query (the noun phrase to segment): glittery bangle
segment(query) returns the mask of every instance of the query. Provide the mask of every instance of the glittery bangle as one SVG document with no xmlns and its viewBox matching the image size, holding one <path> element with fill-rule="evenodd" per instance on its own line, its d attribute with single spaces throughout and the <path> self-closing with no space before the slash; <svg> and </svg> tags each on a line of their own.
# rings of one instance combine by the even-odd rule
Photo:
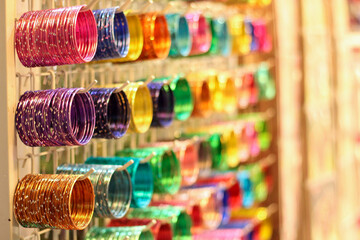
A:
<svg viewBox="0 0 360 240">
<path fill-rule="evenodd" d="M 138 59 L 139 58 L 143 48 L 144 40 L 142 26 L 139 18 L 138 15 L 127 13 L 126 14 L 126 19 L 127 19 L 130 38 L 129 48 L 127 56 L 111 60 L 109 61 L 114 62 L 123 62 L 134 61 Z"/>
<path fill-rule="evenodd" d="M 130 149 L 126 149 L 116 152 L 116 156 L 128 157 L 147 158 L 150 154 L 154 153 L 155 155 L 150 159 L 150 163 L 152 168 L 154 183 L 154 193 L 165 193 L 172 194 L 176 193 L 179 189 L 181 184 L 181 174 L 180 165 L 179 161 L 174 152 L 166 147 L 161 147 L 159 148 L 148 148 Z"/>
<path fill-rule="evenodd" d="M 122 12 L 117 13 L 116 11 L 119 7 L 110 8 L 97 10 L 93 11 L 97 23 L 98 33 L 98 43 L 96 52 L 94 60 L 100 60 L 125 57 L 128 54 L 130 38 L 127 20 L 124 13 Z"/>
<path fill-rule="evenodd" d="M 127 170 L 118 170 L 118 166 L 90 165 L 88 164 L 67 164 L 57 167 L 57 174 L 86 174 L 92 167 L 96 170 L 89 177 L 93 186 L 95 194 L 95 205 L 94 216 L 105 218 L 120 218 L 124 216 L 130 207 L 132 187 L 130 176 Z"/>
<path fill-rule="evenodd" d="M 132 159 L 135 163 L 128 167 L 128 169 L 131 179 L 132 184 L 132 188 L 131 207 L 135 207 L 142 208 L 146 207 L 150 203 L 153 193 L 154 184 L 153 181 L 153 177 L 151 167 L 149 163 L 140 163 L 141 159 L 137 158 L 113 157 L 89 157 L 85 162 L 85 164 L 90 164 L 113 165 L 124 165 Z"/>
<path fill-rule="evenodd" d="M 166 19 L 168 24 L 168 28 L 171 35 L 171 46 L 169 54 L 169 56 L 173 57 L 184 56 L 188 56 L 190 52 L 192 44 L 192 40 L 190 35 L 189 28 L 187 21 L 187 19 L 179 14 L 173 13 L 175 14 L 166 14 Z"/>
<path fill-rule="evenodd" d="M 209 51 L 211 44 L 211 42 L 212 36 L 210 27 L 206 19 L 203 15 L 195 13 L 196 14 L 187 14 L 186 17 L 189 26 L 190 34 L 192 38 L 192 49 L 191 47 L 190 55 L 196 55 L 203 54 Z"/>
<path fill-rule="evenodd" d="M 153 107 L 153 117 L 151 125 L 153 127 L 165 127 L 170 126 L 173 120 L 174 116 L 174 102 L 175 102 L 173 93 L 169 85 L 164 83 L 160 81 L 156 82 L 154 81 L 146 85 L 148 87 L 152 97 Z"/>
<path fill-rule="evenodd" d="M 160 15 L 157 13 L 147 13 L 139 15 L 140 21 L 141 21 L 144 39 L 144 43 L 143 47 L 142 52 L 138 60 L 161 59 L 163 59 L 167 57 L 169 53 L 171 45 L 171 38 L 169 33 L 166 19 L 164 15 Z"/>
<path fill-rule="evenodd" d="M 173 236 L 172 232 L 171 225 L 165 221 L 155 220 L 156 222 L 150 229 L 153 235 L 155 240 L 172 240 Z M 120 219 L 113 219 L 108 225 L 108 227 L 114 227 L 141 226 L 148 225 L 152 223 L 153 219 L 133 219 L 124 218 Z"/>
<path fill-rule="evenodd" d="M 124 91 L 116 92 L 116 88 L 93 88 L 88 92 L 90 93 L 95 105 L 96 119 L 96 124 L 94 134 L 94 138 L 119 138 L 123 136 L 126 132 L 129 127 L 130 122 L 131 112 L 129 102 Z"/>
<path fill-rule="evenodd" d="M 93 227 L 86 233 L 85 240 L 111 239 L 114 240 L 121 240 L 129 238 L 129 239 L 146 240 L 153 240 L 154 238 L 152 232 L 147 229 L 146 230 L 146 226 L 128 226 L 124 227 Z"/>
<path fill-rule="evenodd" d="M 135 218 L 136 219 L 153 219 L 165 221 L 170 223 L 172 227 L 173 235 L 173 239 L 180 239 L 189 240 L 192 238 L 191 229 L 192 224 L 191 217 L 185 212 L 183 208 L 169 206 L 163 207 L 156 207 L 153 206 L 142 209 L 135 209 L 128 213 L 127 218 L 131 219 Z"/>
<path fill-rule="evenodd" d="M 94 192 L 91 183 L 89 179 L 79 180 L 80 175 L 51 175 L 47 174 L 39 175 L 27 174 L 17 185 L 14 196 L 14 215 L 19 224 L 24 227 L 28 227 L 47 228 L 45 227 L 73 230 L 81 230 L 87 227 L 91 220 L 94 208 Z"/>
<path fill-rule="evenodd" d="M 15 46 L 20 62 L 26 67 L 49 66 L 90 62 L 94 56 L 97 45 L 97 32 L 95 19 L 91 10 L 83 11 L 84 5 L 80 6 L 46 10 L 35 11 L 24 13 L 16 23 L 15 38 Z"/>
<path fill-rule="evenodd" d="M 78 93 L 79 89 L 67 89 L 62 88 L 51 90 L 43 90 L 32 92 L 27 92 L 22 95 L 18 104 L 15 116 L 15 124 L 20 138 L 27 146 L 51 146 L 74 145 L 83 145 L 89 142 L 93 134 L 95 126 L 95 111 L 93 101 L 89 93 Z"/>
</svg>

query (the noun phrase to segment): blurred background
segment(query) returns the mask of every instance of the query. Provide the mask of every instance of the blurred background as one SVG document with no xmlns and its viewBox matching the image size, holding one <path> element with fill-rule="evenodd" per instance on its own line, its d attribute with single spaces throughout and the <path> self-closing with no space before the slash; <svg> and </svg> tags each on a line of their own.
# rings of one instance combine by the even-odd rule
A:
<svg viewBox="0 0 360 240">
<path fill-rule="evenodd" d="M 359 239 L 359 139 L 359 87 L 360 67 L 359 63 L 360 29 L 360 0 L 274 0 L 278 40 L 278 59 L 280 126 L 279 140 L 281 200 L 281 239 Z"/>
</svg>

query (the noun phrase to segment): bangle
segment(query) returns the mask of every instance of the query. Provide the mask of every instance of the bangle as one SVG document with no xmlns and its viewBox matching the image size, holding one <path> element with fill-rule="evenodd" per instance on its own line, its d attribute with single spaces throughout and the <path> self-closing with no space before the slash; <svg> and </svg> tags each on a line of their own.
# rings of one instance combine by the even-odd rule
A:
<svg viewBox="0 0 360 240">
<path fill-rule="evenodd" d="M 209 142 L 205 140 L 201 140 L 198 144 L 198 151 L 199 171 L 199 176 L 206 176 L 210 174 L 212 165 L 212 150 Z"/>
<path fill-rule="evenodd" d="M 139 18 L 138 15 L 126 13 L 126 19 L 127 19 L 130 38 L 129 48 L 128 53 L 125 57 L 111 60 L 113 62 L 123 62 L 134 61 L 138 59 L 139 58 L 143 48 L 144 40 L 143 32 L 141 23 Z"/>
<path fill-rule="evenodd" d="M 121 218 L 126 214 L 130 206 L 132 186 L 130 176 L 127 170 L 117 170 L 118 166 L 91 165 L 85 164 L 66 164 L 58 167 L 56 173 L 61 174 L 78 174 L 82 175 L 88 172 L 92 167 L 96 170 L 89 177 L 95 192 L 95 205 L 94 216 L 104 218 Z"/>
<path fill-rule="evenodd" d="M 191 217 L 185 212 L 183 208 L 175 207 L 171 206 L 161 207 L 156 207 L 153 206 L 142 209 L 133 209 L 126 217 L 130 219 L 136 218 L 134 219 L 153 219 L 165 221 L 171 224 L 173 233 L 173 239 L 191 239 L 192 233 L 191 235 L 191 230 L 192 222 Z"/>
<path fill-rule="evenodd" d="M 219 167 L 224 169 L 228 168 L 236 168 L 240 162 L 239 153 L 239 145 L 238 138 L 234 131 L 230 130 L 223 133 L 221 137 L 222 145 L 222 156 L 224 160 L 223 165 Z"/>
<path fill-rule="evenodd" d="M 128 54 L 130 37 L 129 32 L 127 20 L 123 12 L 116 12 L 119 7 L 115 7 L 111 8 L 103 9 L 93 11 L 96 20 L 98 33 L 98 44 L 94 60 L 101 60 L 115 58 L 120 58 L 124 57 Z"/>
<path fill-rule="evenodd" d="M 147 84 L 149 90 L 152 98 L 153 106 L 153 117 L 151 125 L 153 127 L 165 127 L 170 126 L 173 120 L 174 116 L 174 103 L 175 101 L 173 93 L 169 85 L 164 83 L 160 81 L 154 81 Z"/>
<path fill-rule="evenodd" d="M 89 179 L 79 180 L 80 175 L 32 174 L 27 174 L 17 185 L 14 195 L 14 215 L 19 224 L 28 228 L 48 228 L 46 227 L 71 230 L 81 230 L 87 227 L 91 220 L 94 209 L 94 191 Z"/>
<path fill-rule="evenodd" d="M 194 102 L 194 106 L 192 114 L 193 117 L 205 117 L 209 115 L 212 109 L 213 104 L 212 102 L 210 88 L 209 89 L 209 84 L 204 76 L 198 73 L 193 73 L 187 76 L 187 78 L 191 86 L 191 90 Z"/>
<path fill-rule="evenodd" d="M 210 27 L 205 17 L 201 14 L 200 14 L 194 13 L 196 14 L 187 14 L 186 17 L 189 26 L 190 34 L 192 38 L 192 47 L 190 53 L 190 55 L 196 55 L 203 54 L 209 51 L 211 44 L 212 35 Z"/>
<path fill-rule="evenodd" d="M 148 240 L 153 240 L 154 238 L 153 234 L 148 229 L 147 231 L 146 226 L 134 226 L 128 227 L 93 227 L 86 233 L 85 240 L 111 239 L 114 240 L 121 240 L 129 238 L 131 239 Z"/>
<path fill-rule="evenodd" d="M 141 163 L 141 159 L 137 158 L 123 157 L 89 157 L 85 162 L 85 164 L 115 165 L 123 165 L 132 160 L 135 162 L 127 168 L 129 172 L 132 184 L 132 188 L 131 207 L 143 208 L 147 206 L 150 202 L 153 194 L 154 184 L 152 172 L 150 164 L 148 162 L 144 163 Z"/>
<path fill-rule="evenodd" d="M 126 149 L 116 152 L 116 156 L 128 157 L 145 158 L 154 152 L 154 156 L 150 159 L 150 163 L 152 168 L 154 183 L 154 193 L 165 193 L 172 194 L 176 193 L 179 189 L 181 184 L 181 175 L 180 164 L 178 159 L 173 151 L 166 147 L 159 147 L 157 148 L 148 148 L 130 149 Z"/>
<path fill-rule="evenodd" d="M 171 45 L 171 38 L 169 33 L 166 19 L 164 15 L 158 15 L 158 13 L 148 13 L 139 15 L 140 21 L 142 25 L 142 29 L 144 38 L 144 43 L 143 47 L 142 52 L 138 60 L 161 59 L 163 59 L 167 57 L 169 53 Z"/>
<path fill-rule="evenodd" d="M 209 53 L 212 54 L 219 54 L 224 56 L 228 56 L 230 54 L 230 50 L 231 42 L 228 28 L 226 19 L 220 17 L 218 18 L 211 18 L 209 19 L 212 35 L 211 48 L 210 46 Z"/>
<path fill-rule="evenodd" d="M 89 92 L 95 104 L 96 122 L 94 134 L 94 138 L 100 138 L 117 139 L 123 136 L 126 132 L 129 127 L 131 114 L 131 111 L 128 99 L 124 91 L 116 92 L 117 88 L 91 88 Z"/>
<path fill-rule="evenodd" d="M 172 232 L 171 225 L 165 221 L 155 220 L 156 222 L 150 229 L 153 235 L 155 240 L 172 240 L 173 236 Z M 142 226 L 146 226 L 150 224 L 152 224 L 153 219 L 138 219 L 134 218 L 134 219 L 123 218 L 121 219 L 112 219 L 110 223 L 109 223 L 107 227 L 123 227 Z"/>
<path fill-rule="evenodd" d="M 194 102 L 189 83 L 186 78 L 177 77 L 177 78 L 173 80 L 170 84 L 170 86 L 173 92 L 175 100 L 174 110 L 175 114 L 175 118 L 178 120 L 183 121 L 187 120 L 190 116 L 194 108 Z"/>
<path fill-rule="evenodd" d="M 165 16 L 168 24 L 168 28 L 171 36 L 171 45 L 170 49 L 169 56 L 174 57 L 184 56 L 188 56 L 190 52 L 192 45 L 192 40 L 191 38 L 188 24 L 187 19 L 179 14 L 173 13 L 175 14 L 166 14 Z"/>
<path fill-rule="evenodd" d="M 233 54 L 237 54 L 244 55 L 249 53 L 250 51 L 250 46 L 252 41 L 252 37 L 250 32 L 248 28 L 245 26 L 244 17 L 238 14 L 233 16 L 229 19 L 229 30 L 232 40 L 232 52 Z"/>
<path fill-rule="evenodd" d="M 97 31 L 95 19 L 91 10 L 82 11 L 85 5 L 80 6 L 27 12 L 22 15 L 16 24 L 15 37 L 15 46 L 20 62 L 26 67 L 51 66 L 69 64 L 85 63 L 91 61 L 95 54 L 97 46 Z"/>
<path fill-rule="evenodd" d="M 15 115 L 15 123 L 17 131 L 22 142 L 28 146 L 52 146 L 75 145 L 84 145 L 89 142 L 93 134 L 95 126 L 95 112 L 94 103 L 89 93 L 78 93 L 80 89 L 76 88 L 70 89 L 61 88 L 52 90 L 29 91 L 24 93 L 20 98 Z"/>
<path fill-rule="evenodd" d="M 153 105 L 151 95 L 149 90 L 143 82 L 133 82 L 125 87 L 124 91 L 129 101 L 130 106 L 131 110 L 131 119 L 129 129 L 130 132 L 143 133 L 147 131 L 150 127 L 152 121 L 153 115 Z"/>
</svg>

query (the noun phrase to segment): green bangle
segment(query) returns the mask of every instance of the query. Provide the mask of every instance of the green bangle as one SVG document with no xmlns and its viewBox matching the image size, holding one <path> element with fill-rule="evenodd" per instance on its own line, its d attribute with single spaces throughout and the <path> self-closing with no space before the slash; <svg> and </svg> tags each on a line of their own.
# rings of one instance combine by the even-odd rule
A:
<svg viewBox="0 0 360 240">
<path fill-rule="evenodd" d="M 146 229 L 146 226 L 133 226 L 131 227 L 107 227 L 109 228 L 103 227 L 92 227 L 87 233 L 85 237 L 85 240 L 96 240 L 103 239 L 122 240 L 126 239 L 128 236 L 130 239 L 145 240 L 152 240 L 154 239 L 153 235 L 150 231 Z"/>
<path fill-rule="evenodd" d="M 170 86 L 174 94 L 175 98 L 175 105 L 174 109 L 175 113 L 175 116 L 177 120 L 183 121 L 189 118 L 190 117 L 194 107 L 194 103 L 190 85 L 186 78 L 182 78 L 178 76 L 176 79 L 171 82 Z"/>
<path fill-rule="evenodd" d="M 85 164 L 91 164 L 114 165 L 123 165 L 132 160 L 135 162 L 127 168 L 128 171 L 131 177 L 132 185 L 132 190 L 131 207 L 135 207 L 142 208 L 148 206 L 151 200 L 153 193 L 154 185 L 152 172 L 151 167 L 149 163 L 141 163 L 142 158 L 135 158 L 113 157 L 89 157 L 85 162 Z"/>
<path fill-rule="evenodd" d="M 191 240 L 192 238 L 191 232 L 192 222 L 191 218 L 182 208 L 170 206 L 162 207 L 152 207 L 154 206 L 143 209 L 135 209 L 126 216 L 129 218 L 139 218 L 156 219 L 166 221 L 170 223 L 172 227 L 173 233 L 173 240 Z"/>
<path fill-rule="evenodd" d="M 181 177 L 180 164 L 174 152 L 166 147 L 158 147 L 154 148 L 125 149 L 117 152 L 115 156 L 127 156 L 139 158 L 144 158 L 148 156 L 154 152 L 154 156 L 150 159 L 150 164 L 152 168 L 154 183 L 154 192 L 164 194 L 162 193 L 175 194 L 179 190 L 181 183 Z"/>
</svg>

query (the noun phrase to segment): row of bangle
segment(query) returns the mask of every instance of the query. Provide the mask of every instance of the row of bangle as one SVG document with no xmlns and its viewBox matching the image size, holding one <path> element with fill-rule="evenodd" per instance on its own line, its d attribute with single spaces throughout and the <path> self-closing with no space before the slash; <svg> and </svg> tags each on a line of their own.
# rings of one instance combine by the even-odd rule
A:
<svg viewBox="0 0 360 240">
<path fill-rule="evenodd" d="M 91 11 L 84 9 L 85 5 L 80 6 L 27 12 L 23 14 L 17 22 L 15 34 L 15 45 L 18 56 L 22 64 L 27 67 L 49 66 L 69 64 L 76 64 L 102 60 L 114 59 L 121 62 L 125 61 L 144 60 L 157 58 L 162 59 L 169 55 L 175 57 L 197 55 L 206 53 L 228 55 L 232 48 L 234 53 L 242 53 L 248 51 L 271 51 L 271 40 L 268 35 L 265 22 L 260 20 L 253 21 L 249 19 L 244 19 L 240 16 L 230 19 L 229 23 L 223 18 L 207 18 L 201 14 L 187 14 L 183 16 L 176 14 L 161 15 L 155 12 L 136 15 L 122 12 L 116 7 Z M 232 42 L 230 35 L 234 37 Z"/>
</svg>

